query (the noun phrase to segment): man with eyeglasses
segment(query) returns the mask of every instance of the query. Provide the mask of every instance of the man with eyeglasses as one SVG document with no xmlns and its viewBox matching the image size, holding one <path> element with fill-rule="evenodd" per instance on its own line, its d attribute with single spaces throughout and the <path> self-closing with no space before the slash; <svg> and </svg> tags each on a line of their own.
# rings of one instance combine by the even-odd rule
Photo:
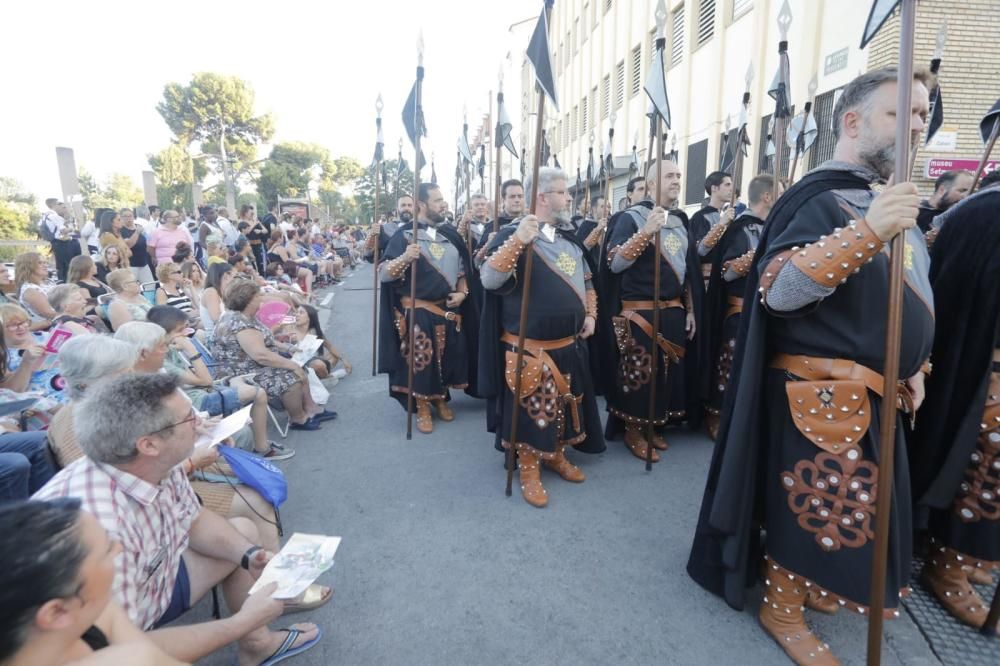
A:
<svg viewBox="0 0 1000 666">
<path fill-rule="evenodd" d="M 496 448 L 503 450 L 513 445 L 517 455 L 523 497 L 532 507 L 546 507 L 549 498 L 540 480 L 541 463 L 569 482 L 584 482 L 585 474 L 564 455 L 568 446 L 587 453 L 600 453 L 605 447 L 589 364 L 587 341 L 595 332 L 598 303 L 592 280 L 595 269 L 570 220 L 570 200 L 564 171 L 544 166 L 539 171 L 536 211 L 504 226 L 488 245 L 480 276 L 488 296 L 482 320 L 479 365 L 480 389 L 491 400 L 488 412 L 488 428 L 496 433 Z M 521 307 L 523 298 L 529 297 L 525 335 L 522 380 L 515 407 L 516 359 Z M 530 294 L 524 295 L 524 274 L 527 252 L 534 252 Z M 516 439 L 510 430 L 512 410 L 520 409 Z M 524 190 L 530 193 L 532 184 L 529 179 Z"/>
<path fill-rule="evenodd" d="M 164 651 L 183 662 L 193 662 L 236 641 L 238 662 L 258 664 L 299 648 L 310 647 L 319 641 L 320 630 L 312 623 L 294 624 L 291 630 L 271 631 L 266 625 L 284 612 L 283 602 L 269 598 L 275 587 L 268 586 L 248 597 L 248 591 L 273 555 L 255 545 L 259 533 L 250 521 L 240 518 L 226 519 L 201 506 L 187 478 L 183 463 L 191 454 L 199 434 L 200 418 L 172 375 L 140 374 L 117 377 L 93 386 L 74 412 L 76 437 L 86 456 L 67 466 L 36 494 L 34 498 L 79 497 L 84 510 L 92 514 L 123 549 L 116 558 L 112 594 L 128 615 Z M 217 621 L 166 627 L 220 583 L 232 616 Z"/>
</svg>

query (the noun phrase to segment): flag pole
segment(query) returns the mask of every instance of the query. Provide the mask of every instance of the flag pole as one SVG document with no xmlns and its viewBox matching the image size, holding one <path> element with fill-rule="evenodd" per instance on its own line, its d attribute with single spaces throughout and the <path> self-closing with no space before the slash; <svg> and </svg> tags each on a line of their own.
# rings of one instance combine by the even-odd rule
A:
<svg viewBox="0 0 1000 666">
<path fill-rule="evenodd" d="M 510 439 L 506 454 L 506 469 L 507 473 L 505 494 L 509 497 L 512 493 L 515 445 L 516 447 L 519 412 L 519 399 L 522 382 L 523 358 L 532 275 L 534 249 L 533 242 L 524 249 L 525 259 L 523 277 L 522 298 L 520 307 L 516 356 L 514 389 L 512 399 L 512 407 Z M 538 179 L 541 163 L 545 93 L 541 86 L 536 84 L 538 100 L 532 179 L 532 188 L 530 204 L 530 214 L 535 215 L 539 186 Z M 546 0 L 545 8 L 546 26 L 551 12 L 550 0 Z"/>
<path fill-rule="evenodd" d="M 398 150 L 396 171 L 394 193 L 395 199 L 398 206 L 398 201 L 400 194 L 400 180 L 403 162 L 402 150 L 403 146 L 403 139 L 400 137 L 398 145 Z"/>
<path fill-rule="evenodd" d="M 988 161 L 1000 133 L 1000 114 L 994 120 L 993 126 L 985 147 L 983 154 L 976 170 L 970 192 L 974 192 L 983 174 Z"/>
<path fill-rule="evenodd" d="M 611 195 L 612 197 L 611 187 L 613 164 L 613 148 L 614 126 L 616 116 L 613 111 L 610 116 L 609 139 L 609 153 L 607 157 L 610 164 L 605 167 L 606 171 L 605 196 L 605 219 L 610 218 L 611 210 Z M 602 234 L 606 232 L 606 227 Z"/>
<path fill-rule="evenodd" d="M 809 84 L 808 95 L 808 100 L 804 106 L 802 125 L 796 137 L 794 158 L 789 173 L 789 186 L 795 182 L 795 175 L 798 163 L 800 157 L 804 157 L 805 152 L 808 148 L 805 145 L 805 138 L 809 120 L 813 106 L 815 93 L 818 87 L 817 78 L 815 73 Z"/>
<path fill-rule="evenodd" d="M 422 97 L 422 84 L 424 75 L 423 58 L 423 40 L 422 35 L 418 39 L 418 64 L 416 72 L 415 97 L 415 165 L 413 177 L 413 198 L 417 205 L 412 222 L 413 243 L 419 247 L 418 236 L 421 141 L 423 132 Z M 410 288 L 410 296 L 411 306 L 408 310 L 408 382 L 407 405 L 407 423 L 406 436 L 407 440 L 411 440 L 414 402 L 413 393 L 415 346 L 415 319 L 417 284 L 418 261 L 411 263 Z"/>
<path fill-rule="evenodd" d="M 740 126 L 737 133 L 736 142 L 736 154 L 734 154 L 734 172 L 732 180 L 734 184 L 731 195 L 730 204 L 735 209 L 737 197 L 737 187 L 742 188 L 742 184 L 744 161 L 744 149 L 747 139 L 747 125 L 749 114 L 749 108 L 751 96 L 750 89 L 754 74 L 752 61 L 748 67 L 745 77 L 745 90 L 743 94 L 742 103 L 743 110 L 739 120 Z"/>
<path fill-rule="evenodd" d="M 935 108 L 940 102 L 940 86 L 938 77 L 943 57 L 943 53 L 947 34 L 947 21 L 939 29 L 936 39 L 936 47 L 931 60 L 929 69 L 934 78 L 934 88 L 931 92 L 928 118 L 927 135 L 924 142 L 925 147 L 933 137 L 932 129 L 935 113 Z M 907 173 L 912 175 L 920 145 L 918 142 L 910 153 L 910 159 Z M 974 189 L 974 185 L 970 192 Z"/>
<path fill-rule="evenodd" d="M 900 232 L 891 240 L 891 245 L 884 367 L 884 385 L 881 406 L 879 457 L 879 486 L 876 501 L 876 521 L 871 574 L 871 595 L 867 642 L 867 665 L 876 666 L 880 664 L 886 589 L 891 501 L 893 484 L 898 385 L 900 362 L 902 323 L 904 266 L 906 245 L 905 232 Z M 907 170 L 911 141 L 911 102 L 913 83 L 913 49 L 915 25 L 916 0 L 901 0 L 901 6 L 895 150 L 895 182 L 908 182 L 910 175 Z"/>
<path fill-rule="evenodd" d="M 497 124 L 494 130 L 494 151 L 495 167 L 493 233 L 499 232 L 499 216 L 501 192 L 501 164 L 502 156 L 501 133 L 499 125 L 499 120 L 501 116 L 500 110 L 503 103 L 503 68 L 501 64 L 499 71 L 497 99 Z"/>
<path fill-rule="evenodd" d="M 373 220 L 376 236 L 373 252 L 373 301 L 372 356 L 372 377 L 376 376 L 377 360 L 378 312 L 379 291 L 379 274 L 378 270 L 379 256 L 379 243 L 381 232 L 379 225 L 380 187 L 382 156 L 380 150 L 375 163 L 375 182 Z M 381 138 L 381 114 L 383 107 L 381 95 L 379 95 L 376 102 L 377 117 L 376 123 Z"/>
</svg>

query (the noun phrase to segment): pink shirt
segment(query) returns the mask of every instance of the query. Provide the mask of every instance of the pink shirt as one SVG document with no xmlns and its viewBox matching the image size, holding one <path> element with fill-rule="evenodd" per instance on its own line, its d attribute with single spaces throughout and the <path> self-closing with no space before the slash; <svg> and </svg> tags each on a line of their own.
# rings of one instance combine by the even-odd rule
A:
<svg viewBox="0 0 1000 666">
<path fill-rule="evenodd" d="M 151 232 L 147 241 L 147 247 L 152 248 L 155 252 L 155 259 L 157 264 L 171 261 L 171 258 L 175 252 L 177 243 L 182 241 L 188 243 L 193 248 L 193 241 L 190 232 L 182 226 L 173 231 L 168 230 L 167 226 L 161 226 Z"/>
</svg>

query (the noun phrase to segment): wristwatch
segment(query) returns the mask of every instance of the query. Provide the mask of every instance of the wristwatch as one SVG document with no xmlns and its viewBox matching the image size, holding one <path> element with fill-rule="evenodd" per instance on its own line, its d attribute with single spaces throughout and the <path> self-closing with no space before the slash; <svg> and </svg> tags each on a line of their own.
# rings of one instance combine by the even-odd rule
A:
<svg viewBox="0 0 1000 666">
<path fill-rule="evenodd" d="M 242 556 L 240 564 L 241 567 L 246 570 L 249 570 L 250 566 L 250 557 L 258 551 L 262 550 L 262 547 L 255 545 L 247 549 Z"/>
</svg>

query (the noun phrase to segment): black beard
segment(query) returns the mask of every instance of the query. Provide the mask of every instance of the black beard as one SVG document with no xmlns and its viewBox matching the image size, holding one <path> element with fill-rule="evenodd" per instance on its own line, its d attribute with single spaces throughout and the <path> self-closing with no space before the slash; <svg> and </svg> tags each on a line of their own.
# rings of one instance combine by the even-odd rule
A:
<svg viewBox="0 0 1000 666">
<path fill-rule="evenodd" d="M 411 214 L 407 212 L 403 212 L 398 215 L 401 222 L 408 222 L 412 221 L 412 214 Z"/>
</svg>

